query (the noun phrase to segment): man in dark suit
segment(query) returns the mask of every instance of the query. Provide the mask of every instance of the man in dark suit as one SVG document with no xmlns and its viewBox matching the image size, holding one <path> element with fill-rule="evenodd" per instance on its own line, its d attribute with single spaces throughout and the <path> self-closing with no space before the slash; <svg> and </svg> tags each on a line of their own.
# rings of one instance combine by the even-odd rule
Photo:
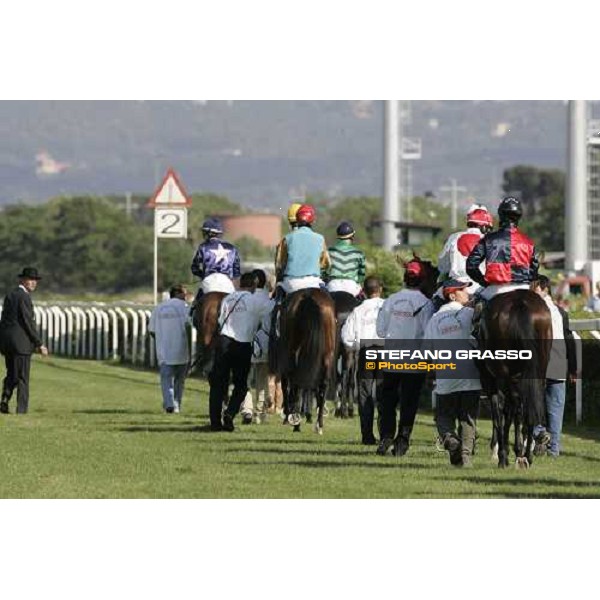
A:
<svg viewBox="0 0 600 600">
<path fill-rule="evenodd" d="M 15 388 L 17 388 L 17 413 L 27 413 L 29 397 L 29 379 L 31 356 L 35 350 L 45 356 L 49 353 L 38 335 L 34 315 L 33 305 L 30 294 L 36 289 L 40 277 L 36 268 L 26 267 L 18 276 L 20 284 L 5 297 L 0 323 L 0 352 L 5 355 L 6 371 L 6 376 L 3 382 L 2 393 L 0 404 L 0 413 L 9 414 L 8 404 Z"/>
</svg>

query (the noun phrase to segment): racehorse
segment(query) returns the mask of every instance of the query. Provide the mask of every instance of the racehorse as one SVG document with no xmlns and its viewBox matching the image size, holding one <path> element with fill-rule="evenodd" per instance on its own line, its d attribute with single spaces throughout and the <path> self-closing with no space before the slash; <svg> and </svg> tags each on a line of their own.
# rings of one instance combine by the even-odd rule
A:
<svg viewBox="0 0 600 600">
<path fill-rule="evenodd" d="M 330 387 L 335 393 L 337 403 L 334 416 L 344 418 L 353 417 L 354 399 L 356 388 L 356 366 L 357 360 L 356 353 L 352 350 L 347 348 L 341 341 L 341 330 L 352 310 L 361 302 L 349 293 L 341 291 L 330 293 L 335 305 L 336 329 L 336 345 L 334 363 Z"/>
<path fill-rule="evenodd" d="M 533 463 L 533 426 L 543 423 L 545 411 L 545 378 L 552 340 L 552 327 L 550 311 L 543 300 L 535 293 L 529 290 L 515 290 L 494 296 L 482 314 L 479 339 L 480 350 L 532 350 L 532 359 L 504 360 L 484 359 L 478 362 L 482 387 L 491 402 L 493 426 L 493 438 L 498 444 L 498 466 L 504 469 L 508 464 L 510 427 L 514 422 L 514 449 L 517 468 L 527 469 Z M 523 441 L 523 434 L 527 437 L 526 446 Z"/>
<path fill-rule="evenodd" d="M 211 369 L 214 358 L 214 347 L 213 342 L 218 331 L 218 320 L 222 300 L 228 294 L 221 292 L 209 292 L 202 295 L 201 299 L 195 303 L 192 309 L 192 322 L 197 331 L 198 337 L 198 346 L 196 362 L 201 364 L 201 367 L 204 374 L 208 373 Z"/>
<path fill-rule="evenodd" d="M 317 398 L 317 417 L 314 431 L 321 435 L 323 431 L 323 415 L 326 389 L 333 365 L 334 360 L 336 327 L 334 302 L 326 291 L 309 288 L 292 293 L 286 299 L 282 307 L 279 319 L 280 327 L 279 337 L 271 348 L 275 351 L 270 353 L 270 368 L 281 375 L 282 383 L 289 423 L 294 426 L 294 431 L 300 431 L 300 424 L 303 400 L 315 393 Z"/>
</svg>

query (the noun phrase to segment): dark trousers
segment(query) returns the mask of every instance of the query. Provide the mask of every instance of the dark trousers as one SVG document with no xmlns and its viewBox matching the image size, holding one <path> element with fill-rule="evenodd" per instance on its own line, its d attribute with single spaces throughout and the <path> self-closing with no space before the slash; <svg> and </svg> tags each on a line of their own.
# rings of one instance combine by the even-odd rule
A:
<svg viewBox="0 0 600 600">
<path fill-rule="evenodd" d="M 476 435 L 476 422 L 479 414 L 480 390 L 470 390 L 451 393 L 452 394 L 437 395 L 436 423 L 439 435 L 443 439 L 445 435 L 450 434 L 458 437 L 461 441 L 463 454 L 473 454 Z M 458 420 L 458 430 L 455 428 Z"/>
<path fill-rule="evenodd" d="M 374 370 L 363 370 L 360 374 L 358 381 L 358 410 L 359 414 L 362 440 L 364 441 L 373 437 L 373 430 L 375 410 L 380 414 L 381 391 L 383 378 L 381 374 Z M 373 346 L 368 348 L 361 348 L 359 355 L 358 364 L 363 364 L 366 350 L 377 347 Z M 380 436 L 382 431 L 379 431 Z"/>
<path fill-rule="evenodd" d="M 23 414 L 28 412 L 29 394 L 29 381 L 30 373 L 31 355 L 17 354 L 5 354 L 6 376 L 3 381 L 2 398 L 2 402 L 8 402 L 12 396 L 14 389 L 17 388 L 17 413 Z"/>
<path fill-rule="evenodd" d="M 425 374 L 409 374 L 390 372 L 384 372 L 381 393 L 381 437 L 391 439 L 396 438 L 396 409 L 399 401 L 400 405 L 400 413 L 399 434 L 405 432 L 407 437 L 409 436 L 415 421 L 421 391 L 425 378 Z"/>
<path fill-rule="evenodd" d="M 242 343 L 223 335 L 219 335 L 216 341 L 216 350 L 214 364 L 209 377 L 210 390 L 209 399 L 209 410 L 211 426 L 221 424 L 223 404 L 227 398 L 230 376 L 234 387 L 226 410 L 227 414 L 233 418 L 238 412 L 248 390 L 247 381 L 251 365 L 252 348 L 250 343 Z"/>
</svg>

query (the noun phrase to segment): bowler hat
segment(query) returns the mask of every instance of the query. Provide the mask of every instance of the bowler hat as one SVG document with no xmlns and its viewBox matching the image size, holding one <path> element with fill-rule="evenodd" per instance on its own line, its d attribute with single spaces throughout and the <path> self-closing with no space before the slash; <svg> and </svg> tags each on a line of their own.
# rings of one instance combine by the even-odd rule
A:
<svg viewBox="0 0 600 600">
<path fill-rule="evenodd" d="M 27 279 L 39 280 L 43 278 L 39 274 L 37 269 L 33 267 L 26 267 L 22 269 L 22 272 L 18 276 L 18 278 Z"/>
</svg>

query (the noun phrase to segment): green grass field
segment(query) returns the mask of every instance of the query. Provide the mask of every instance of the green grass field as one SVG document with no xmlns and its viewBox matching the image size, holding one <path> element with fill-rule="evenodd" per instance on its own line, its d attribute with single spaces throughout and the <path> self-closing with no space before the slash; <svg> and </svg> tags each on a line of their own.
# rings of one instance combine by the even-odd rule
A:
<svg viewBox="0 0 600 600">
<path fill-rule="evenodd" d="M 410 452 L 402 459 L 375 456 L 373 448 L 360 445 L 358 419 L 343 420 L 325 418 L 325 434 L 319 438 L 308 425 L 296 435 L 275 416 L 265 425 L 236 426 L 234 433 L 210 433 L 207 426 L 207 384 L 197 379 L 188 380 L 182 414 L 169 416 L 162 412 L 157 374 L 98 362 L 36 357 L 32 367 L 30 414 L 24 416 L 0 415 L 0 498 L 489 498 L 600 498 L 600 429 L 566 424 L 561 458 L 538 458 L 530 471 L 500 470 L 489 460 L 490 421 L 481 419 L 478 452 L 473 470 L 457 470 L 448 464 L 446 454 L 437 452 L 433 443 L 435 432 L 431 412 L 420 412 Z"/>
</svg>

